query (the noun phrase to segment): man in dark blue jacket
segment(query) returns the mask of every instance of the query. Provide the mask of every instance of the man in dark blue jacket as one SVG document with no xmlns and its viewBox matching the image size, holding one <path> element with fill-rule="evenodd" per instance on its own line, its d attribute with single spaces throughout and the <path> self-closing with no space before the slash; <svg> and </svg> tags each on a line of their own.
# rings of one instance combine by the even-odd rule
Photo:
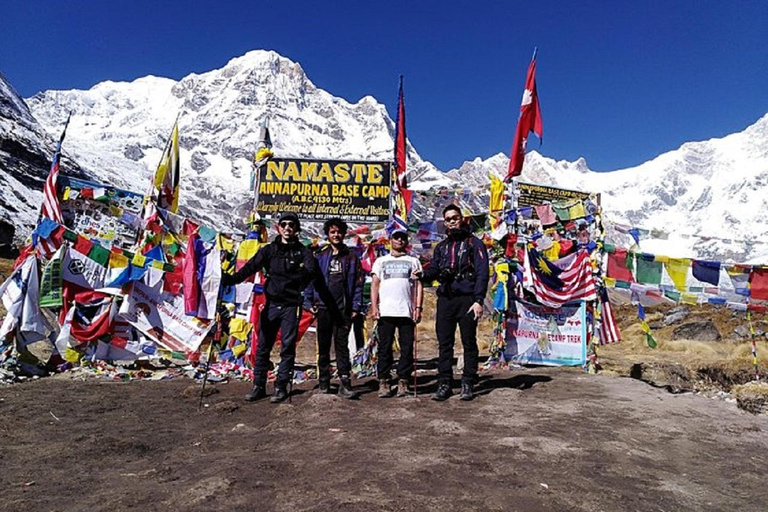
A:
<svg viewBox="0 0 768 512">
<path fill-rule="evenodd" d="M 312 285 L 306 290 L 304 308 L 317 312 L 317 334 L 319 387 L 320 393 L 329 393 L 331 376 L 330 369 L 330 353 L 332 343 L 335 351 L 337 368 L 340 381 L 338 395 L 344 398 L 351 399 L 357 398 L 357 393 L 352 390 L 351 379 L 351 365 L 348 346 L 348 341 L 352 320 L 361 313 L 364 276 L 361 265 L 360 259 L 355 251 L 349 249 L 343 242 L 349 228 L 342 218 L 331 218 L 324 223 L 324 231 L 330 244 L 316 254 L 318 265 L 337 307 L 345 319 L 343 325 L 336 325 L 323 299 L 317 296 Z"/>
<path fill-rule="evenodd" d="M 433 400 L 444 401 L 450 397 L 453 378 L 452 363 L 454 352 L 456 326 L 460 329 L 464 358 L 464 365 L 462 377 L 461 400 L 471 400 L 474 395 L 474 386 L 477 382 L 478 350 L 476 338 L 477 324 L 483 313 L 483 303 L 488 289 L 489 269 L 488 255 L 484 244 L 463 225 L 463 217 L 459 207 L 451 203 L 443 211 L 447 237 L 436 246 L 430 266 L 424 271 L 422 279 L 428 283 L 437 280 L 441 283 L 437 290 L 436 333 L 439 348 L 438 367 L 438 391 L 432 395 Z"/>
<path fill-rule="evenodd" d="M 278 332 L 282 334 L 281 341 L 280 361 L 274 395 L 270 401 L 277 404 L 288 398 L 287 386 L 293 378 L 298 327 L 304 293 L 310 283 L 323 298 L 332 302 L 330 293 L 311 251 L 299 242 L 300 223 L 296 214 L 290 212 L 281 214 L 278 225 L 279 236 L 271 243 L 261 249 L 234 275 L 223 274 L 222 285 L 226 286 L 239 283 L 262 270 L 266 276 L 265 288 L 266 304 L 259 318 L 258 342 L 254 372 L 254 388 L 246 397 L 246 401 L 256 401 L 266 396 L 266 384 L 271 352 Z M 330 315 L 337 324 L 343 324 L 342 314 L 333 302 L 329 308 Z"/>
</svg>

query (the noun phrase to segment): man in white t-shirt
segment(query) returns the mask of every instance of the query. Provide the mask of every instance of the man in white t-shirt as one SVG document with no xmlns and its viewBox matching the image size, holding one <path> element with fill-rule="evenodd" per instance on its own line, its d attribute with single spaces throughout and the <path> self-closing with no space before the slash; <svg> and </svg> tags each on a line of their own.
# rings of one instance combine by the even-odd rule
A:
<svg viewBox="0 0 768 512">
<path fill-rule="evenodd" d="M 422 270 L 421 264 L 417 258 L 407 255 L 408 237 L 407 231 L 398 229 L 393 232 L 390 239 L 391 249 L 390 254 L 377 259 L 372 267 L 371 313 L 377 321 L 379 339 L 377 371 L 379 382 L 379 398 L 391 397 L 390 371 L 393 364 L 393 353 L 392 349 L 395 331 L 399 332 L 400 356 L 397 367 L 398 381 L 397 396 L 405 396 L 414 366 L 413 350 L 415 326 L 421 319 L 423 295 L 422 283 L 418 280 Z"/>
</svg>

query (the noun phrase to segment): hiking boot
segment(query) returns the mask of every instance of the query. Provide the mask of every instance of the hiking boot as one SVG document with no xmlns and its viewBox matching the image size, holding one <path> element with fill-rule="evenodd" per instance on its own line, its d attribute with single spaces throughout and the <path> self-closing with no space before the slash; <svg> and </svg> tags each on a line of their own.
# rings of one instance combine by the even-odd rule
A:
<svg viewBox="0 0 768 512">
<path fill-rule="evenodd" d="M 405 397 L 408 393 L 408 381 L 405 379 L 399 379 L 397 387 L 397 397 Z"/>
<path fill-rule="evenodd" d="M 358 398 L 358 393 L 352 390 L 351 382 L 349 377 L 342 377 L 340 380 L 340 384 L 337 392 L 338 396 L 347 399 L 354 399 Z"/>
<path fill-rule="evenodd" d="M 462 383 L 460 398 L 460 400 L 465 401 L 471 401 L 474 397 L 473 384 L 469 383 Z"/>
<path fill-rule="evenodd" d="M 319 393 L 324 394 L 329 394 L 330 392 L 330 382 L 328 381 L 321 380 L 319 383 Z"/>
<path fill-rule="evenodd" d="M 391 385 L 389 380 L 379 380 L 379 387 L 378 398 L 387 398 L 391 397 L 392 389 Z"/>
<path fill-rule="evenodd" d="M 270 400 L 271 403 L 278 403 L 282 402 L 288 398 L 289 394 L 287 391 L 287 384 L 283 383 L 276 384 L 274 394 Z"/>
<path fill-rule="evenodd" d="M 450 384 L 446 383 L 441 383 L 439 386 L 437 391 L 432 395 L 432 399 L 436 401 L 444 401 L 448 399 L 453 394 L 451 388 Z"/>
<path fill-rule="evenodd" d="M 265 386 L 260 384 L 255 384 L 252 389 L 249 393 L 245 395 L 244 400 L 247 402 L 253 402 L 261 399 L 266 397 L 267 395 Z"/>
</svg>

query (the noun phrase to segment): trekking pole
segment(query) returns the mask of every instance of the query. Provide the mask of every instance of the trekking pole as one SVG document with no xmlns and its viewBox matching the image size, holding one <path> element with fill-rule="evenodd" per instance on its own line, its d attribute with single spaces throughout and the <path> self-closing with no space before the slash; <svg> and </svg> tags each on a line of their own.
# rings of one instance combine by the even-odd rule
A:
<svg viewBox="0 0 768 512">
<path fill-rule="evenodd" d="M 414 397 L 417 397 L 417 383 L 418 361 L 418 355 L 417 357 L 418 352 L 417 348 L 418 340 L 418 324 L 414 326 L 414 342 L 413 346 L 414 356 L 413 372 L 414 384 Z"/>
</svg>

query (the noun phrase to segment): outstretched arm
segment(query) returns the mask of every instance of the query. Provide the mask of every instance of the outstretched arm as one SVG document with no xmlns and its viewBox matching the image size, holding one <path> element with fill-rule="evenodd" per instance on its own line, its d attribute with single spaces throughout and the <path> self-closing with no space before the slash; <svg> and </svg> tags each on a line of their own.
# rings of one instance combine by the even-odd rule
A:
<svg viewBox="0 0 768 512">
<path fill-rule="evenodd" d="M 229 274 L 222 274 L 221 283 L 224 286 L 229 286 L 243 282 L 246 279 L 263 269 L 267 261 L 267 253 L 269 249 L 269 246 L 262 248 L 238 271 L 231 275 Z"/>
</svg>

